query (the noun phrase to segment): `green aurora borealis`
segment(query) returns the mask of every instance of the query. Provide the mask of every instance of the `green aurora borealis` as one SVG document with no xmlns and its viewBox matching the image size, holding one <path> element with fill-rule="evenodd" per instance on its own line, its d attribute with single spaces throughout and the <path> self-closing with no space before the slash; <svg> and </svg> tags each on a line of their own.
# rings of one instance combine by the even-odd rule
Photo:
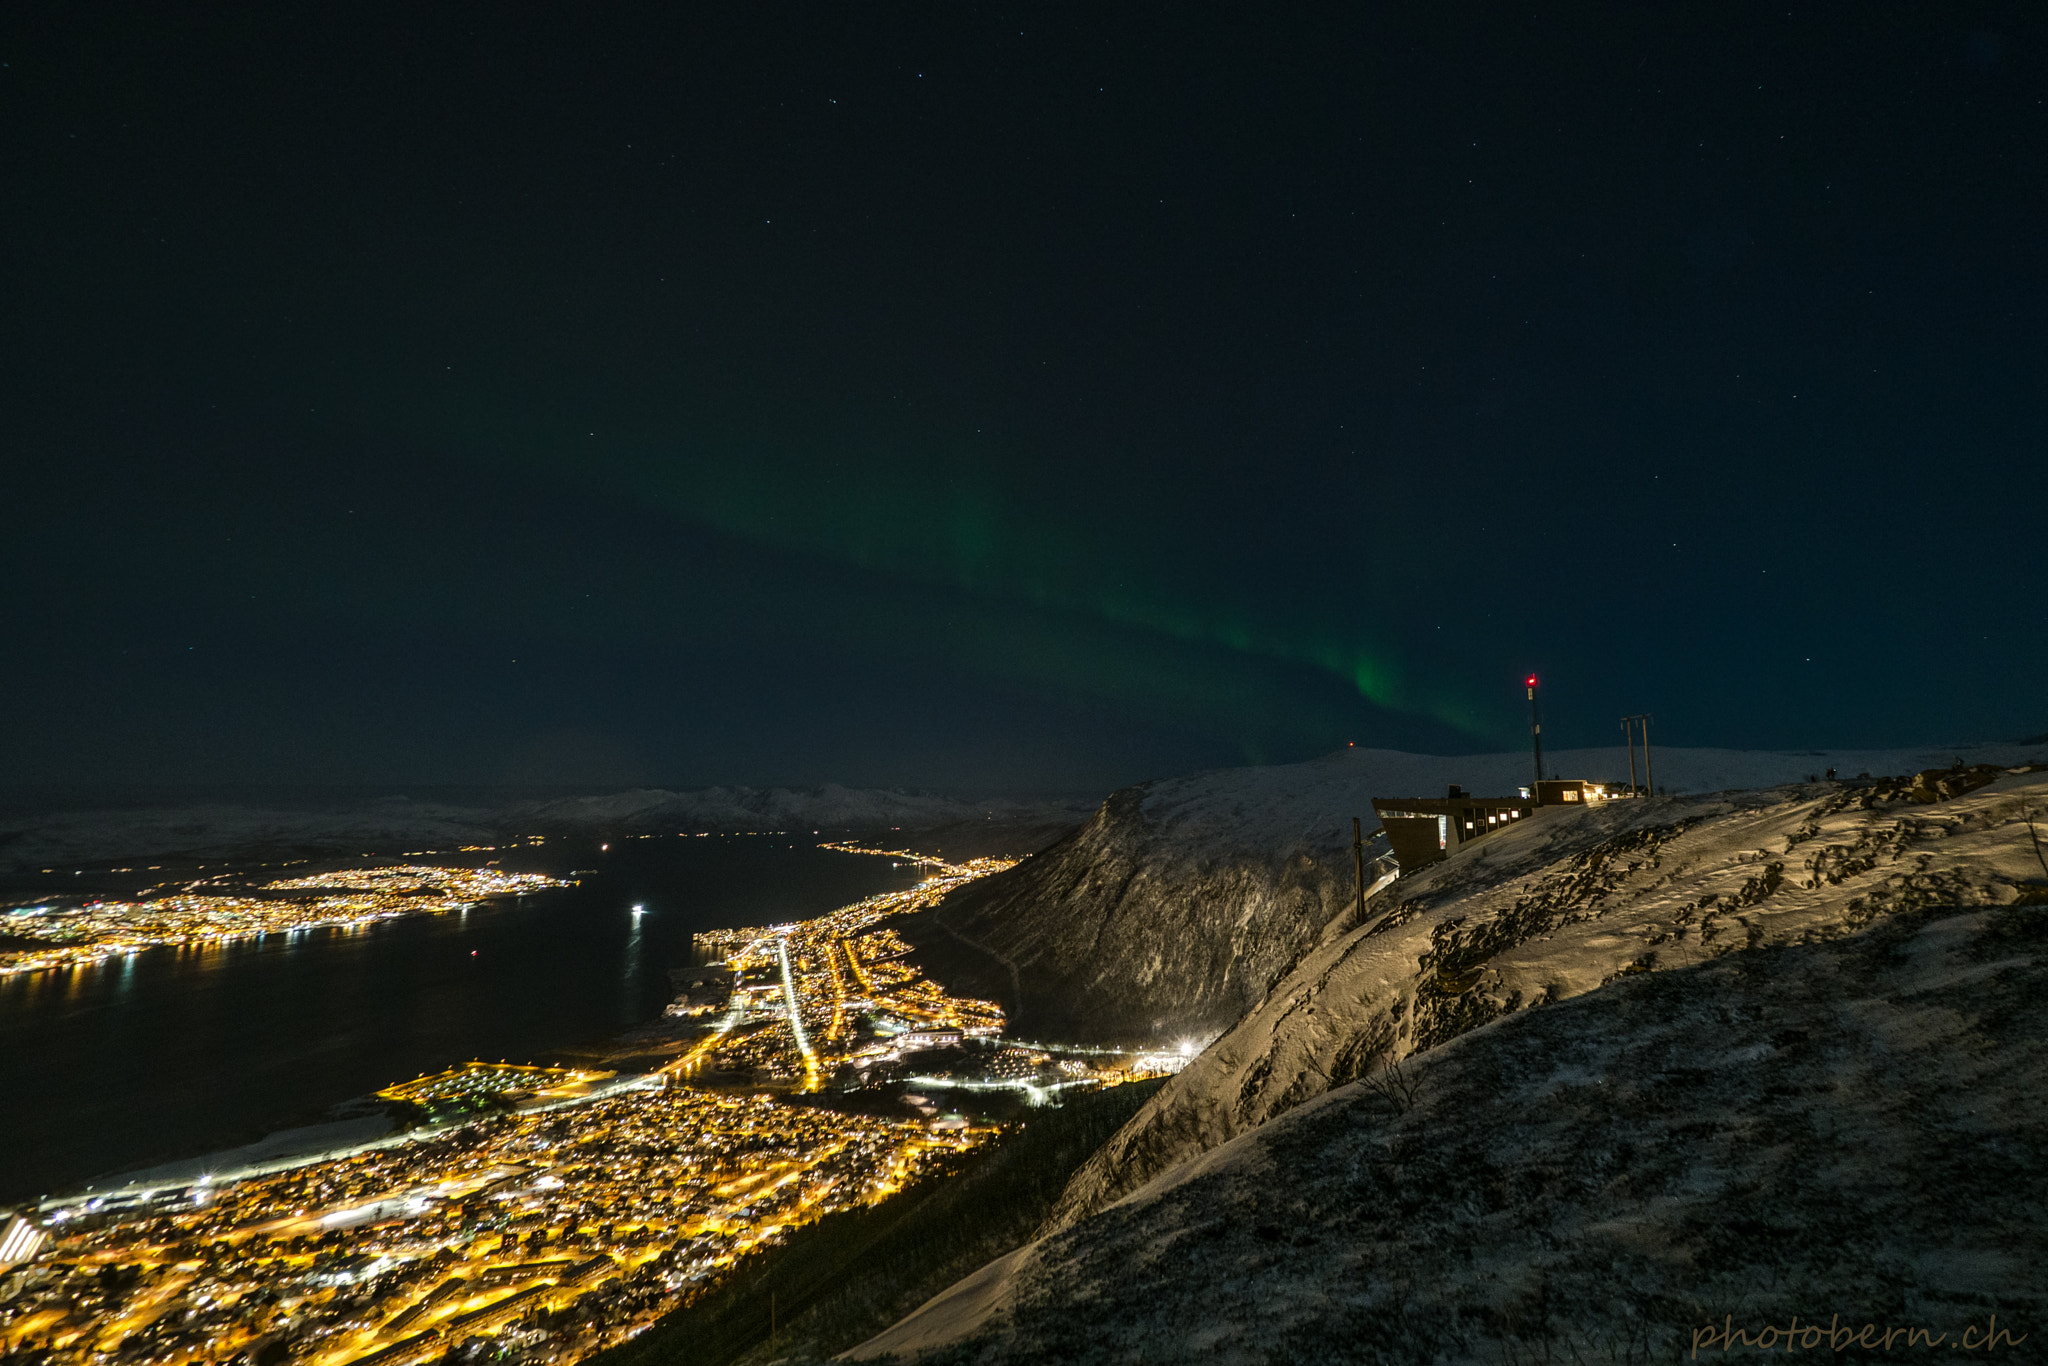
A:
<svg viewBox="0 0 2048 1366">
<path fill-rule="evenodd" d="M 828 424 L 763 440 L 767 419 L 707 436 L 577 434 L 575 421 L 490 423 L 475 416 L 487 405 L 465 402 L 441 425 L 449 443 L 483 468 L 502 461 L 545 483 L 569 468 L 577 485 L 661 511 L 683 526 L 713 531 L 754 550 L 797 557 L 825 584 L 845 569 L 936 596 L 925 610 L 945 619 L 899 617 L 888 602 L 848 601 L 805 615 L 802 628 L 894 650 L 936 631 L 950 653 L 982 672 L 1046 691 L 1145 706 L 1182 722 L 1228 734 L 1247 760 L 1330 740 L 1356 721 L 1321 688 L 1285 676 L 1320 674 L 1377 708 L 1428 717 L 1476 741 L 1513 744 L 1515 728 L 1498 705 L 1490 717 L 1455 676 L 1432 677 L 1425 658 L 1401 658 L 1398 645 L 1376 637 L 1367 611 L 1343 621 L 1312 597 L 1296 603 L 1225 597 L 1190 564 L 1192 549 L 1156 518 L 1161 507 L 1140 495 L 1090 501 L 1017 484 L 1003 472 L 1043 467 L 1026 453 L 998 451 L 992 438 L 951 449 L 927 437 L 852 442 Z"/>
<path fill-rule="evenodd" d="M 687 7 L 643 14 L 427 10 L 0 16 L 0 150 L 14 190 L 0 211 L 10 301 L 0 333 L 0 449 L 7 453 L 0 788 L 167 783 L 821 783 L 1085 791 L 1203 767 L 1375 746 L 1457 754 L 1525 744 L 1524 674 L 1540 673 L 1550 743 L 1619 748 L 1618 716 L 1654 712 L 1660 743 L 1794 749 L 1994 739 L 2041 732 L 2048 643 L 2019 561 L 2048 490 L 2048 262 L 2038 244 L 2048 126 L 2032 80 L 2048 30 L 2008 15 L 1992 43 L 1951 14 L 1889 10 L 1848 29 L 1821 13 L 1576 15 L 1525 10 L 1002 14 L 970 7 L 804 17 Z"/>
</svg>

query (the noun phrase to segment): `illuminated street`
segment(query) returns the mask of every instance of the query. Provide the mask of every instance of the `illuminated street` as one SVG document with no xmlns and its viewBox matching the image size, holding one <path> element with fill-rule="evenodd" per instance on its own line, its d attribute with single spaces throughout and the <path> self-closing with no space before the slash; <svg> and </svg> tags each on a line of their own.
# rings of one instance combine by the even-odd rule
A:
<svg viewBox="0 0 2048 1366">
<path fill-rule="evenodd" d="M 845 852 L 894 856 L 926 866 L 931 874 L 915 888 L 872 896 L 819 918 L 794 924 L 703 933 L 695 939 L 701 951 L 720 959 L 736 973 L 731 1000 L 714 1030 L 669 1067 L 687 1076 L 709 1069 L 748 1072 L 756 1081 L 816 1092 L 841 1071 L 936 1043 L 1000 1036 L 1005 1016 L 996 1003 L 949 996 L 901 959 L 910 949 L 892 930 L 875 928 L 885 918 L 929 907 L 963 883 L 1013 865 L 1013 860 L 986 858 L 955 866 L 911 852 L 837 844 L 823 846 Z M 852 1027 L 855 1018 L 870 1023 L 865 1031 Z"/>
</svg>

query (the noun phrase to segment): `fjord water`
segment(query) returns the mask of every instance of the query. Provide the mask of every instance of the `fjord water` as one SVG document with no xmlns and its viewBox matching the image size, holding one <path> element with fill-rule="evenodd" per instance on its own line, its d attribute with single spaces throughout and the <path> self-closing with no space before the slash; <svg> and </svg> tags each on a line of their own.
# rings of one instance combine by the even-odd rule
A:
<svg viewBox="0 0 2048 1366">
<path fill-rule="evenodd" d="M 447 915 L 410 917 L 353 929 L 277 935 L 204 949 L 158 949 L 86 970 L 0 978 L 0 1091 L 8 1117 L 0 1127 L 0 1202 L 66 1189 L 92 1176 L 245 1143 L 280 1124 L 315 1122 L 324 1106 L 466 1059 L 534 1061 L 554 1049 L 595 1042 L 657 1015 L 672 994 L 666 970 L 688 962 L 690 934 L 713 927 L 780 922 L 819 914 L 873 893 L 913 885 L 917 870 L 888 858 L 821 851 L 813 838 L 732 836 L 625 839 L 609 847 L 564 841 L 501 856 L 507 869 L 582 874 L 579 885 Z"/>
</svg>

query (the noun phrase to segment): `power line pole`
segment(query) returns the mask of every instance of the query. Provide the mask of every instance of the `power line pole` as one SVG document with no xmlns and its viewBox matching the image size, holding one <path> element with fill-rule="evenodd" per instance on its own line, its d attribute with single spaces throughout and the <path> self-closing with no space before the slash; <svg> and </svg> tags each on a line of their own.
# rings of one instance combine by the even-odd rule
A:
<svg viewBox="0 0 2048 1366">
<path fill-rule="evenodd" d="M 1354 851 L 1357 912 L 1359 923 L 1363 923 L 1365 900 L 1365 893 L 1362 828 L 1360 818 L 1355 816 L 1353 820 L 1354 828 Z"/>
<path fill-rule="evenodd" d="M 1643 714 L 1641 718 L 1642 725 L 1643 747 L 1645 770 L 1645 785 L 1648 790 L 1646 795 L 1654 797 L 1656 793 L 1654 782 L 1649 736 L 1650 714 Z"/>
<path fill-rule="evenodd" d="M 1531 711 L 1531 730 L 1536 784 L 1540 784 L 1543 779 L 1543 769 L 1541 753 L 1540 714 L 1537 694 L 1538 676 L 1531 675 L 1526 678 L 1527 693 Z M 1539 786 L 1531 789 L 1532 802 L 1541 805 L 1540 790 Z"/>
<path fill-rule="evenodd" d="M 1655 791 L 1648 734 L 1648 728 L 1653 717 L 1646 713 L 1622 718 L 1622 724 L 1629 741 L 1632 787 L 1634 783 L 1634 749 L 1635 727 L 1639 725 L 1641 729 L 1644 764 L 1644 795 L 1654 797 Z"/>
</svg>

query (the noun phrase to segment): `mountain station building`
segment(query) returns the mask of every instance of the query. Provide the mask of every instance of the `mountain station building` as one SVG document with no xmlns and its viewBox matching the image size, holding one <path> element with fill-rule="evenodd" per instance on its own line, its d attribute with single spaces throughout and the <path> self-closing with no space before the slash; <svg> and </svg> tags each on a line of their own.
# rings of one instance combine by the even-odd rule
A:
<svg viewBox="0 0 2048 1366">
<path fill-rule="evenodd" d="M 1626 784 L 1618 788 L 1583 780 L 1542 779 L 1533 793 L 1524 787 L 1516 798 L 1477 797 L 1452 784 L 1445 798 L 1372 798 L 1372 805 L 1402 870 L 1410 871 L 1445 858 L 1464 845 L 1529 818 L 1536 806 L 1565 806 L 1603 801 L 1626 793 Z"/>
</svg>

